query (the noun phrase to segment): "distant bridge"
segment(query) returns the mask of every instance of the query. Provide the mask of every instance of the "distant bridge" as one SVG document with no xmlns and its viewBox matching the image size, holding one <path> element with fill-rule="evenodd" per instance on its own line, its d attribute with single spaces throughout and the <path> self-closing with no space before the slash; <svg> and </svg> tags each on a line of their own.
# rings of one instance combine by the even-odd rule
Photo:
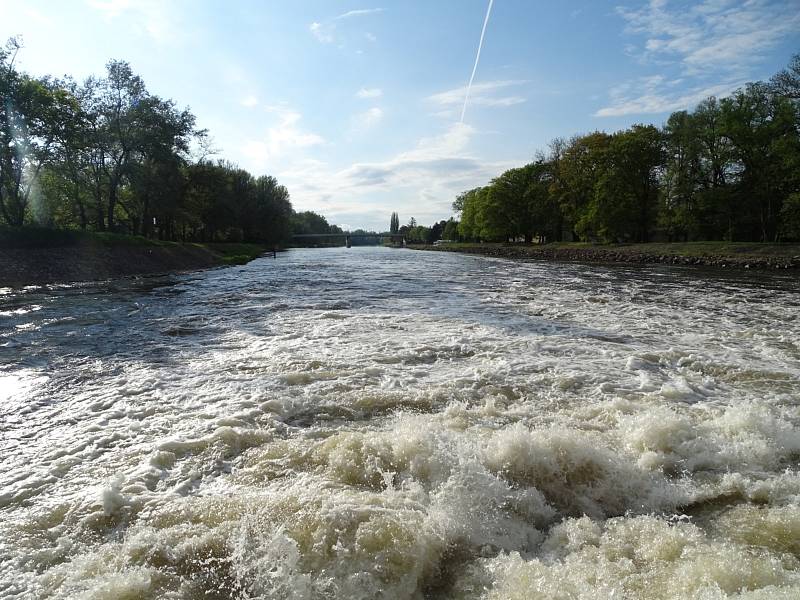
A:
<svg viewBox="0 0 800 600">
<path fill-rule="evenodd" d="M 352 244 L 352 240 L 374 239 L 379 242 L 389 240 L 393 243 L 398 245 L 405 246 L 405 236 L 402 234 L 380 233 L 359 233 L 343 232 L 341 233 L 309 234 L 293 234 L 292 239 L 297 241 L 304 240 L 322 239 L 331 240 L 343 240 L 345 246 L 349 248 Z"/>
</svg>

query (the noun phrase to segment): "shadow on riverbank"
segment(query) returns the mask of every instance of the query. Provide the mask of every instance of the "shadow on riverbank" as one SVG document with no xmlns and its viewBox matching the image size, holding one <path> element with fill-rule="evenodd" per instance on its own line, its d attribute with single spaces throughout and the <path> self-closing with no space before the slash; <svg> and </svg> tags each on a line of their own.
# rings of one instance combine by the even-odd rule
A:
<svg viewBox="0 0 800 600">
<path fill-rule="evenodd" d="M 196 270 L 231 264 L 244 264 L 266 252 L 264 245 L 243 243 L 184 244 L 108 233 L 27 229 L 22 230 L 0 229 L 0 287 L 11 287 L 107 279 L 138 275 L 149 275 Z"/>
</svg>

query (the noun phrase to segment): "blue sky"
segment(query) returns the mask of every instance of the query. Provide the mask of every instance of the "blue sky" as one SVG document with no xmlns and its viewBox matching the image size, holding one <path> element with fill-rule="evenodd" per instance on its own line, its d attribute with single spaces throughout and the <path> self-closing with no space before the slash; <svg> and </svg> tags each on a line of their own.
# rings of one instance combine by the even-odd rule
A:
<svg viewBox="0 0 800 600">
<path fill-rule="evenodd" d="M 709 94 L 724 95 L 747 81 L 767 78 L 787 64 L 792 53 L 800 51 L 800 0 L 592 1 L 494 0 L 464 122 L 459 119 L 488 4 L 486 0 L 430 1 L 338 1 L 64 0 L 0 0 L 0 39 L 21 33 L 25 46 L 18 63 L 30 73 L 82 77 L 102 73 L 108 58 L 125 59 L 145 80 L 150 91 L 192 108 L 201 127 L 209 129 L 220 156 L 235 162 L 256 174 L 272 174 L 288 187 L 296 210 L 316 210 L 341 226 L 387 229 L 391 211 L 426 224 L 451 215 L 450 205 L 458 192 L 483 184 L 507 168 L 526 163 L 553 138 L 596 130 L 614 131 L 634 123 L 662 123 L 671 111 L 691 107 Z"/>
</svg>

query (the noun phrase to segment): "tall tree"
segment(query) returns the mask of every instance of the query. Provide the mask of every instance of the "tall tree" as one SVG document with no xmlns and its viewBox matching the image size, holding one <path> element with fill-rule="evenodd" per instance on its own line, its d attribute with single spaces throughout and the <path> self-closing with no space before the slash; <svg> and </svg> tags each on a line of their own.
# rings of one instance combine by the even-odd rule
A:
<svg viewBox="0 0 800 600">
<path fill-rule="evenodd" d="M 493 204 L 493 212 L 498 213 L 498 219 L 492 219 L 494 235 L 510 238 L 524 235 L 525 242 L 530 242 L 532 238 L 533 224 L 533 215 L 528 199 L 527 193 L 532 181 L 532 170 L 530 165 L 519 168 L 511 169 L 506 171 L 490 183 L 489 201 Z"/>
<path fill-rule="evenodd" d="M 800 53 L 794 54 L 787 68 L 776 74 L 770 81 L 770 83 L 773 93 L 794 100 L 800 100 Z"/>
<path fill-rule="evenodd" d="M 119 199 L 119 190 L 126 177 L 130 175 L 131 164 L 145 159 L 164 160 L 173 153 L 188 154 L 190 140 L 194 132 L 194 117 L 188 110 L 178 111 L 171 101 L 166 101 L 149 94 L 141 78 L 133 73 L 128 63 L 123 61 L 110 61 L 107 65 L 107 76 L 100 88 L 100 96 L 97 108 L 100 113 L 103 143 L 108 159 L 104 164 L 108 188 L 106 220 L 108 228 L 113 228 Z"/>
<path fill-rule="evenodd" d="M 671 241 L 679 239 L 686 241 L 697 229 L 697 193 L 701 179 L 701 157 L 696 122 L 693 116 L 686 111 L 677 111 L 670 116 L 664 128 L 665 168 L 661 183 L 662 200 L 659 221 Z"/>
<path fill-rule="evenodd" d="M 449 241 L 458 241 L 459 237 L 458 231 L 458 227 L 459 223 L 452 218 L 447 221 L 442 234 L 442 239 Z"/>
<path fill-rule="evenodd" d="M 0 52 L 0 114 L 0 215 L 8 225 L 19 226 L 25 221 L 30 202 L 39 182 L 39 177 L 43 170 L 54 158 L 64 133 L 64 125 L 73 109 L 72 99 L 50 79 L 35 79 L 16 71 L 14 61 L 22 45 L 13 37 Z"/>
<path fill-rule="evenodd" d="M 595 196 L 595 187 L 606 168 L 607 152 L 612 136 L 603 132 L 594 132 L 587 135 L 573 137 L 567 144 L 561 157 L 559 173 L 562 186 L 559 200 L 562 213 L 567 226 L 573 230 L 573 237 L 588 239 L 595 236 L 588 206 Z"/>
<path fill-rule="evenodd" d="M 730 140 L 735 174 L 735 191 L 739 198 L 738 213 L 735 217 L 736 228 L 729 237 L 773 242 L 779 233 L 778 221 L 782 200 L 792 192 L 793 173 L 788 169 L 790 162 L 785 155 L 796 148 L 798 134 L 797 107 L 788 99 L 772 94 L 768 85 L 756 83 L 748 85 L 724 100 L 721 105 L 725 135 Z"/>
</svg>

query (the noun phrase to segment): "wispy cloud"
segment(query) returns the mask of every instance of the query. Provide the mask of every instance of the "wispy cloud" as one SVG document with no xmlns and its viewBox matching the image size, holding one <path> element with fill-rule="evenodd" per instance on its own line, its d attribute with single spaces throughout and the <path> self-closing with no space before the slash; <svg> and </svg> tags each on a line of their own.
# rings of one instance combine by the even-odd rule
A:
<svg viewBox="0 0 800 600">
<path fill-rule="evenodd" d="M 106 20 L 112 20 L 124 16 L 131 28 L 137 32 L 148 36 L 159 43 L 174 42 L 178 41 L 184 37 L 187 32 L 176 25 L 175 18 L 170 12 L 169 3 L 164 3 L 157 0 L 140 0 L 135 2 L 131 0 L 86 0 L 87 5 L 101 14 Z"/>
<path fill-rule="evenodd" d="M 361 9 L 351 10 L 337 16 L 334 18 L 337 20 L 345 19 L 354 17 L 363 16 L 384 12 L 385 8 L 369 8 L 367 9 Z"/>
<path fill-rule="evenodd" d="M 333 29 L 335 28 L 331 25 L 324 25 L 318 22 L 312 22 L 309 26 L 309 30 L 318 41 L 322 43 L 332 43 L 334 40 Z"/>
<path fill-rule="evenodd" d="M 663 0 L 652 0 L 643 7 L 635 9 L 620 7 L 616 10 L 626 20 L 628 33 L 643 35 L 645 40 L 639 51 L 645 60 L 666 61 L 679 61 L 688 74 L 698 74 L 707 69 L 740 71 L 762 60 L 765 52 L 783 41 L 786 36 L 800 32 L 800 8 L 796 0 L 748 0 L 744 2 L 729 0 L 708 0 L 687 6 Z"/>
<path fill-rule="evenodd" d="M 250 108 L 252 108 L 258 105 L 258 100 L 256 96 L 252 95 L 246 95 L 240 102 L 241 105 Z"/>
<path fill-rule="evenodd" d="M 57 22 L 52 16 L 32 7 L 16 7 L 21 13 L 25 20 L 29 22 L 33 22 L 45 28 L 50 28 L 59 24 Z M 0 14 L 10 19 L 14 18 L 10 14 L 9 6 L 0 1 Z"/>
<path fill-rule="evenodd" d="M 443 134 L 420 139 L 415 148 L 409 151 L 403 152 L 388 160 L 380 162 L 357 163 L 340 173 L 343 180 L 351 187 L 371 187 L 402 183 L 420 177 L 435 177 L 441 180 L 461 176 L 465 172 L 479 167 L 478 162 L 473 158 L 465 155 L 465 150 L 475 130 L 468 125 L 457 123 L 448 128 Z"/>
<path fill-rule="evenodd" d="M 309 26 L 309 30 L 316 39 L 321 43 L 331 43 L 337 40 L 337 28 L 336 21 L 348 20 L 354 18 L 382 13 L 386 9 L 380 8 L 367 8 L 361 9 L 351 10 L 324 21 L 316 22 L 312 22 Z M 367 40 L 371 42 L 376 42 L 377 38 L 374 34 L 367 32 L 363 34 Z M 111 1 L 115 2 L 127 0 L 95 0 L 98 1 Z"/>
<path fill-rule="evenodd" d="M 365 111 L 356 114 L 352 120 L 352 130 L 355 132 L 362 132 L 371 129 L 381 122 L 385 113 L 380 107 L 373 107 Z"/>
<path fill-rule="evenodd" d="M 512 95 L 497 93 L 507 88 L 518 86 L 528 82 L 524 80 L 500 80 L 479 83 L 472 86 L 470 97 L 470 104 L 493 107 L 506 107 L 524 103 L 527 99 L 519 95 Z M 467 92 L 467 85 L 445 91 L 429 96 L 427 100 L 449 110 L 440 111 L 437 115 L 447 117 L 451 117 L 455 115 L 454 109 L 462 105 Z"/>
<path fill-rule="evenodd" d="M 511 162 L 488 161 L 472 155 L 468 148 L 477 131 L 469 125 L 454 123 L 439 134 L 422 138 L 410 149 L 383 160 L 355 163 L 342 169 L 332 169 L 328 164 L 307 160 L 297 162 L 294 166 L 279 173 L 279 178 L 291 187 L 293 203 L 299 207 L 322 210 L 337 222 L 351 221 L 359 224 L 376 223 L 375 227 L 381 227 L 385 216 L 400 205 L 405 217 L 415 216 L 422 222 L 430 222 L 450 213 L 451 200 L 463 190 L 484 184 L 499 173 L 512 166 Z"/>
<path fill-rule="evenodd" d="M 665 113 L 690 108 L 709 96 L 725 96 L 742 85 L 743 81 L 728 82 L 707 86 L 697 86 L 686 89 L 677 87 L 684 80 L 665 80 L 662 76 L 644 77 L 634 83 L 623 84 L 611 90 L 610 94 L 611 104 L 597 111 L 593 116 L 602 117 L 615 117 L 631 115 Z"/>
<path fill-rule="evenodd" d="M 356 94 L 357 97 L 363 99 L 371 99 L 380 97 L 383 95 L 383 91 L 379 88 L 361 88 Z"/>
<path fill-rule="evenodd" d="M 87 4 L 91 7 L 104 13 L 112 18 L 118 16 L 122 13 L 130 8 L 132 4 L 131 0 L 87 0 Z"/>
<path fill-rule="evenodd" d="M 595 116 L 606 117 L 639 114 L 654 114 L 690 108 L 709 95 L 725 96 L 749 79 L 759 77 L 755 70 L 769 50 L 791 35 L 800 33 L 800 11 L 796 0 L 747 0 L 741 3 L 730 0 L 706 0 L 688 6 L 666 0 L 652 0 L 638 8 L 618 7 L 617 11 L 626 23 L 626 33 L 640 38 L 640 42 L 625 44 L 625 52 L 644 65 L 656 65 L 661 73 L 673 73 L 672 77 L 657 76 L 643 77 L 623 83 L 609 91 L 609 104 L 595 112 Z"/>
<path fill-rule="evenodd" d="M 438 200 L 442 205 L 435 210 L 448 213 L 450 203 L 457 193 L 487 181 L 508 165 L 476 158 L 468 152 L 468 146 L 477 132 L 472 126 L 456 122 L 440 134 L 420 139 L 414 148 L 382 161 L 356 163 L 336 174 L 335 178 L 344 194 L 367 194 L 380 191 L 395 193 L 408 192 L 411 187 L 416 199 L 423 197 Z M 423 206 L 418 208 L 418 213 L 431 209 Z"/>
<path fill-rule="evenodd" d="M 288 152 L 322 144 L 326 141 L 320 136 L 314 133 L 302 130 L 299 126 L 302 117 L 300 113 L 286 106 L 279 105 L 265 107 L 266 112 L 276 115 L 277 123 L 268 129 L 263 137 L 245 142 L 242 147 L 242 154 L 248 158 L 252 163 L 259 165 L 263 168 L 269 160 L 273 160 L 281 157 Z"/>
</svg>

